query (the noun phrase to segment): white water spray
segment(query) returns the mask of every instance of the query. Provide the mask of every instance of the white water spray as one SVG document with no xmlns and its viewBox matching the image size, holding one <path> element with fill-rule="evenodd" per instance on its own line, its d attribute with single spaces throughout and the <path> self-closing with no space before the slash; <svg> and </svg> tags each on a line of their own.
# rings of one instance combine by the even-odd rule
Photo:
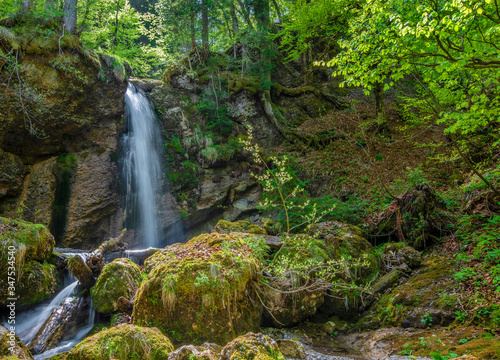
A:
<svg viewBox="0 0 500 360">
<path fill-rule="evenodd" d="M 158 226 L 156 195 L 160 189 L 161 177 L 160 157 L 157 150 L 162 141 L 159 127 L 156 121 L 156 117 L 147 98 L 131 84 L 129 83 L 125 98 L 126 117 L 128 124 L 128 133 L 124 135 L 123 140 L 125 157 L 123 170 L 126 183 L 126 209 L 127 213 L 126 226 L 130 226 L 140 230 L 143 238 L 141 245 L 156 247 L 160 246 L 160 236 Z"/>
</svg>

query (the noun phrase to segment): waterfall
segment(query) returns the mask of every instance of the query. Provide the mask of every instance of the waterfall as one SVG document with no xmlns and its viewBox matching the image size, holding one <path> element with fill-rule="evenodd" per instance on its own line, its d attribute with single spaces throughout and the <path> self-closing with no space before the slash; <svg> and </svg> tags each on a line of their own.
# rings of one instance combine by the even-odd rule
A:
<svg viewBox="0 0 500 360">
<path fill-rule="evenodd" d="M 53 312 L 66 298 L 74 296 L 75 289 L 79 281 L 74 281 L 63 289 L 47 304 L 40 305 L 32 309 L 18 315 L 16 322 L 16 331 L 24 343 L 29 344 L 40 328 Z"/>
<path fill-rule="evenodd" d="M 161 175 L 160 156 L 157 150 L 161 144 L 161 136 L 159 127 L 156 121 L 156 117 L 147 98 L 130 83 L 125 95 L 126 118 L 128 131 L 123 137 L 124 158 L 123 163 L 123 174 L 126 185 L 126 214 L 125 227 L 138 229 L 142 237 L 141 245 L 156 247 L 161 245 L 158 223 L 156 197 L 160 189 Z"/>
</svg>

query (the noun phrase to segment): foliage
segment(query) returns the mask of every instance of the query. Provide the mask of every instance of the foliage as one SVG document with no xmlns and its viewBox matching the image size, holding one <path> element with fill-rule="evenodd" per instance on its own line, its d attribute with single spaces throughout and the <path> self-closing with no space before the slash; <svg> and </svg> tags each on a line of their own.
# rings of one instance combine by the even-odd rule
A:
<svg viewBox="0 0 500 360">
<path fill-rule="evenodd" d="M 500 93 L 498 85 L 498 66 L 496 58 L 497 49 L 495 39 L 499 31 L 497 25 L 499 21 L 497 3 L 490 1 L 481 2 L 465 0 L 457 1 L 448 0 L 434 1 L 426 0 L 417 5 L 403 0 L 381 1 L 377 0 L 365 6 L 358 16 L 350 21 L 349 37 L 339 42 L 344 51 L 329 61 L 320 64 L 337 67 L 336 74 L 345 76 L 344 84 L 351 86 L 363 86 L 368 93 L 376 83 L 382 83 L 385 91 L 392 87 L 396 82 L 406 77 L 413 77 L 425 91 L 427 103 L 431 106 L 436 121 L 445 126 L 450 134 L 470 134 L 498 121 L 498 103 L 500 99 Z"/>
</svg>

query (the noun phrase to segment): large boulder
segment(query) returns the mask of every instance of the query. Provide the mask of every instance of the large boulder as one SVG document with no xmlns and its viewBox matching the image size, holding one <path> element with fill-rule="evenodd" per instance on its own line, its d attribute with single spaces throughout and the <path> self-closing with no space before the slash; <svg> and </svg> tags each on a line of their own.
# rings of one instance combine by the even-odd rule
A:
<svg viewBox="0 0 500 360">
<path fill-rule="evenodd" d="M 458 312 L 459 295 L 450 280 L 453 274 L 454 264 L 449 259 L 439 256 L 433 256 L 424 260 L 420 268 L 408 279 L 402 284 L 385 293 L 363 316 L 358 325 L 362 329 L 376 328 L 382 326 L 388 327 L 395 326 L 424 328 L 435 325 L 446 326 L 453 322 L 456 310 Z M 400 272 L 400 276 L 404 275 L 396 268 L 395 270 Z M 399 283 L 395 280 L 393 285 Z"/>
<path fill-rule="evenodd" d="M 349 316 L 358 312 L 363 301 L 360 289 L 377 278 L 384 268 L 381 256 L 376 254 L 375 249 L 362 235 L 362 230 L 354 226 L 332 221 L 313 225 L 309 228 L 308 235 L 304 234 L 292 236 L 288 239 L 276 259 L 276 266 L 270 269 L 271 279 L 265 288 L 266 294 L 266 303 L 264 317 L 266 325 L 277 327 L 290 326 L 313 315 L 319 310 L 323 316 Z"/>
<path fill-rule="evenodd" d="M 16 334 L 12 332 L 8 329 L 0 325 L 0 359 L 21 359 L 32 360 L 33 358 L 29 351 Z"/>
<path fill-rule="evenodd" d="M 105 266 L 99 276 L 95 285 L 91 290 L 91 296 L 95 307 L 98 312 L 106 314 L 114 312 L 118 310 L 118 298 L 123 297 L 129 300 L 132 300 L 142 279 L 140 270 L 138 266 L 128 259 L 124 258 L 120 258 L 113 261 Z"/>
<path fill-rule="evenodd" d="M 0 305 L 4 304 L 9 295 L 8 289 L 10 287 L 7 274 L 12 272 L 11 265 L 15 268 L 14 278 L 16 279 L 15 292 L 18 298 L 17 305 L 31 305 L 47 299 L 56 291 L 58 283 L 58 275 L 55 266 L 47 262 L 51 257 L 55 242 L 53 237 L 43 225 L 30 223 L 25 221 L 0 218 L 0 240 L 4 247 L 5 255 L 0 260 Z"/>
<path fill-rule="evenodd" d="M 259 328 L 262 308 L 256 289 L 256 283 L 261 266 L 261 259 L 267 248 L 264 240 L 251 235 L 238 233 L 224 234 L 213 233 L 199 235 L 185 244 L 176 244 L 165 248 L 145 261 L 145 269 L 150 272 L 139 288 L 136 298 L 132 318 L 133 324 L 155 326 L 178 343 L 191 343 L 198 344 L 206 341 L 223 344 L 239 335 Z"/>
<path fill-rule="evenodd" d="M 174 349 L 169 339 L 165 336 L 156 328 L 149 328 L 132 325 L 119 325 L 99 332 L 92 336 L 87 338 L 73 348 L 64 358 L 66 360 L 106 360 L 111 359 L 122 360 L 137 359 L 160 360 L 165 360 Z"/>
</svg>

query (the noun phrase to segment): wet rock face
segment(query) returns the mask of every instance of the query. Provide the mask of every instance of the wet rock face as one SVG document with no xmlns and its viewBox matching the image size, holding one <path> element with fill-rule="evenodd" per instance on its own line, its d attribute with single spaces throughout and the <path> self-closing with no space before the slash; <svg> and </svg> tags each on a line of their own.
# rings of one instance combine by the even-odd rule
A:
<svg viewBox="0 0 500 360">
<path fill-rule="evenodd" d="M 149 273 L 141 285 L 136 296 L 132 318 L 133 324 L 156 326 L 175 342 L 183 344 L 198 344 L 207 341 L 223 344 L 244 332 L 259 329 L 262 307 L 256 292 L 256 279 L 262 262 L 245 241 L 247 235 L 238 233 L 226 234 L 201 234 L 187 243 L 171 245 L 160 251 L 145 261 L 145 268 Z M 262 239 L 261 246 L 266 246 Z"/>
<path fill-rule="evenodd" d="M 78 360 L 85 359 L 100 360 L 117 359 L 121 360 L 130 359 L 138 359 L 165 360 L 174 349 L 170 340 L 157 329 L 148 327 L 141 327 L 133 325 L 120 325 L 101 331 L 94 335 L 87 338 L 77 345 L 69 352 L 65 358 L 67 360 Z"/>
<path fill-rule="evenodd" d="M 142 279 L 140 271 L 137 265 L 125 258 L 121 258 L 113 261 L 105 266 L 97 280 L 96 284 L 91 290 L 91 294 L 94 305 L 97 311 L 104 314 L 114 312 L 118 310 L 118 303 L 121 296 L 128 300 L 132 300 Z"/>
<path fill-rule="evenodd" d="M 12 197 L 18 195 L 21 189 L 24 176 L 27 170 L 19 157 L 13 154 L 5 152 L 0 148 L 0 199 L 7 197 Z"/>
<path fill-rule="evenodd" d="M 27 49 L 19 53 L 19 74 L 23 83 L 23 105 L 32 115 L 28 118 L 20 105 L 19 94 L 15 83 L 7 89 L 0 106 L 0 117 L 4 119 L 0 127 L 0 148 L 25 158 L 32 160 L 63 152 L 77 152 L 93 146 L 93 127 L 100 127 L 104 123 L 120 120 L 123 114 L 123 95 L 126 89 L 126 83 L 123 78 L 118 78 L 113 74 L 114 66 L 81 48 L 76 38 L 71 48 L 63 49 L 64 55 L 59 58 L 57 46 L 53 49 L 47 44 L 47 51 L 42 54 L 36 54 Z M 53 65 L 56 60 L 64 60 L 70 69 L 66 71 L 58 69 Z M 0 80 L 6 80 L 10 73 L 4 70 L 0 74 Z M 38 129 L 34 136 L 27 133 L 31 125 Z M 105 75 L 106 81 L 101 80 L 100 72 Z"/>
<path fill-rule="evenodd" d="M 60 245 L 84 248 L 90 248 L 121 228 L 117 214 L 116 182 L 117 176 L 116 156 L 117 145 L 123 122 L 123 98 L 127 84 L 123 66 L 110 56 L 99 56 L 82 48 L 77 36 L 67 35 L 60 39 L 52 37 L 25 39 L 23 33 L 11 38 L 4 37 L 1 41 L 3 50 L 15 47 L 18 51 L 19 76 L 22 82 L 21 94 L 22 104 L 19 95 L 19 85 L 15 81 L 2 92 L 0 106 L 0 214 L 12 217 L 22 210 L 22 217 L 26 220 L 42 223 L 50 228 Z M 61 171 L 60 156 L 70 153 L 77 161 L 77 167 Z M 0 83 L 6 83 L 11 74 L 3 67 L 0 71 Z"/>
<path fill-rule="evenodd" d="M 21 341 L 15 334 L 11 334 L 10 330 L 0 325 L 0 358 L 13 359 L 18 359 L 29 360 L 33 359 L 29 351 L 26 347 Z"/>
<path fill-rule="evenodd" d="M 64 247 L 89 249 L 94 248 L 107 238 L 121 230 L 122 226 L 122 220 L 117 210 L 119 203 L 117 192 L 118 168 L 117 163 L 112 160 L 113 149 L 108 149 L 104 151 L 78 155 L 76 168 L 71 179 L 70 194 L 67 209 L 66 225 L 62 236 L 62 243 Z"/>
</svg>

